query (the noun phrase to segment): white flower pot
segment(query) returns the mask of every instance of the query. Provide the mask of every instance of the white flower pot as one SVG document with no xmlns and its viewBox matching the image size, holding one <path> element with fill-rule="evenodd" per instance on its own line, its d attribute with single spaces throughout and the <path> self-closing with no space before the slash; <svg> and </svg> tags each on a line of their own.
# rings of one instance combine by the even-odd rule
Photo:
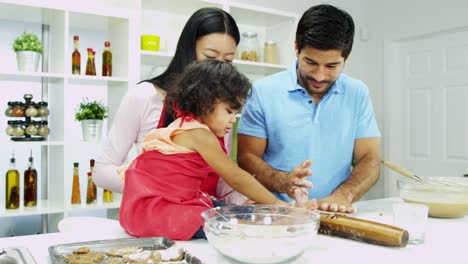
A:
<svg viewBox="0 0 468 264">
<path fill-rule="evenodd" d="M 18 71 L 35 72 L 37 72 L 39 64 L 41 53 L 33 51 L 18 51 L 16 52 L 17 60 Z"/>
<path fill-rule="evenodd" d="M 99 142 L 101 138 L 103 122 L 103 120 L 82 120 L 81 122 L 82 128 L 83 140 L 89 142 Z"/>
</svg>

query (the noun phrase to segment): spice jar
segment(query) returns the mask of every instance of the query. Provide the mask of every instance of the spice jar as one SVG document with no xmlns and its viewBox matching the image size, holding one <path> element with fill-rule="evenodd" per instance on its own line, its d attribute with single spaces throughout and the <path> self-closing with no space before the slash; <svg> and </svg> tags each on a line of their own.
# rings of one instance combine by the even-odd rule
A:
<svg viewBox="0 0 468 264">
<path fill-rule="evenodd" d="M 242 35 L 241 45 L 240 48 L 241 60 L 252 61 L 258 61 L 259 59 L 259 45 L 257 37 L 257 33 L 253 32 L 244 32 Z"/>
<path fill-rule="evenodd" d="M 267 63 L 278 64 L 278 50 L 276 42 L 275 42 L 271 40 L 264 43 L 264 63 Z"/>
<path fill-rule="evenodd" d="M 13 115 L 13 102 L 8 102 L 7 105 L 7 107 L 5 111 L 5 115 L 8 117 L 12 117 Z"/>
<path fill-rule="evenodd" d="M 38 114 L 37 116 L 41 117 L 45 117 L 49 115 L 48 103 L 46 102 L 39 102 L 38 105 Z"/>
<path fill-rule="evenodd" d="M 25 131 L 21 123 L 21 121 L 17 122 L 15 122 L 13 133 L 13 136 L 24 136 L 25 132 Z"/>
<path fill-rule="evenodd" d="M 36 117 L 38 114 L 38 110 L 35 105 L 34 103 L 31 103 L 28 107 L 25 112 L 25 115 L 29 117 Z"/>
<path fill-rule="evenodd" d="M 50 132 L 48 127 L 47 126 L 48 122 L 46 121 L 41 121 L 37 123 L 39 124 L 39 125 L 38 132 L 37 134 L 40 136 L 45 137 L 47 137 L 49 135 L 49 131 Z"/>
<path fill-rule="evenodd" d="M 38 129 L 34 123 L 35 122 L 30 123 L 26 128 L 25 133 L 28 135 L 37 135 L 38 133 Z"/>
<path fill-rule="evenodd" d="M 8 121 L 7 124 L 8 124 L 5 131 L 8 136 L 13 136 L 14 134 L 14 129 L 15 121 Z"/>
<path fill-rule="evenodd" d="M 12 115 L 15 117 L 24 117 L 25 113 L 25 111 L 21 103 L 20 102 L 16 102 L 15 105 L 12 110 Z"/>
</svg>

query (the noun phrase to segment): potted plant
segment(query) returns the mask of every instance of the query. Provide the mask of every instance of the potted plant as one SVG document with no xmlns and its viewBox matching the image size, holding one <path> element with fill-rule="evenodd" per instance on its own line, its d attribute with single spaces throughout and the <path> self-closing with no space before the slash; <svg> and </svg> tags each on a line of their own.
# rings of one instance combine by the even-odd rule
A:
<svg viewBox="0 0 468 264">
<path fill-rule="evenodd" d="M 37 35 L 33 33 L 24 32 L 24 33 L 15 39 L 13 45 L 13 50 L 16 52 L 18 69 L 20 71 L 28 71 L 37 72 L 38 68 L 40 57 L 43 51 L 43 46 Z"/>
<path fill-rule="evenodd" d="M 86 97 L 79 105 L 76 111 L 75 116 L 75 120 L 81 122 L 83 135 L 83 140 L 86 141 L 96 142 L 101 139 L 102 129 L 103 120 L 108 117 L 108 108 L 101 102 L 95 100 L 91 101 Z"/>
</svg>

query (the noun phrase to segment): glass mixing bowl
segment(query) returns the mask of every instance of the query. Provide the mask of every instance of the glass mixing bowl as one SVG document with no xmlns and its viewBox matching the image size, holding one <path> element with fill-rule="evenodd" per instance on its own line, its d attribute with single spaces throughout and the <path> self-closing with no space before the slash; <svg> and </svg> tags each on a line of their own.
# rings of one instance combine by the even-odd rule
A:
<svg viewBox="0 0 468 264">
<path fill-rule="evenodd" d="M 429 206 L 429 216 L 443 218 L 455 218 L 462 217 L 468 213 L 468 179 L 460 177 L 424 177 L 429 183 L 425 183 L 408 180 L 398 180 L 397 184 L 400 196 L 405 202 L 423 204 Z M 453 186 L 446 183 L 455 183 Z"/>
<path fill-rule="evenodd" d="M 285 261 L 296 258 L 303 254 L 306 249 L 312 245 L 316 237 L 320 222 L 320 215 L 316 212 L 294 207 L 266 205 L 253 205 L 243 206 L 232 205 L 213 208 L 201 213 L 204 220 L 204 230 L 209 243 L 219 252 L 223 255 L 241 262 L 254 263 L 276 263 Z"/>
</svg>

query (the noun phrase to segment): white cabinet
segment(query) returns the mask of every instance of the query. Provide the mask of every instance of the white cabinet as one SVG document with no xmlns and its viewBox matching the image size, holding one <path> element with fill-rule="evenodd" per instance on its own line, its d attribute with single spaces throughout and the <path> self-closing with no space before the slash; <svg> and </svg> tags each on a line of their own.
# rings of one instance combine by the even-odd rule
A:
<svg viewBox="0 0 468 264">
<path fill-rule="evenodd" d="M 38 192 L 40 201 L 35 208 L 22 208 L 15 210 L 5 210 L 5 182 L 0 180 L 0 217 L 13 216 L 59 214 L 77 211 L 119 208 L 119 195 L 114 195 L 115 203 L 102 203 L 102 189 L 98 193 L 98 204 L 86 205 L 86 175 L 89 169 L 89 159 L 98 157 L 100 145 L 82 141 L 80 123 L 74 121 L 74 113 L 80 101 L 86 97 L 103 101 L 110 107 L 109 119 L 104 122 L 103 140 L 105 139 L 121 100 L 129 88 L 135 86 L 141 79 L 154 77 L 156 71 L 161 71 L 171 60 L 182 28 L 191 14 L 201 7 L 218 7 L 232 14 L 238 24 L 241 34 L 246 31 L 255 31 L 258 35 L 261 60 L 264 41 L 271 40 L 278 42 L 279 64 L 270 64 L 237 60 L 233 63 L 243 72 L 253 79 L 284 70 L 294 57 L 293 45 L 297 18 L 296 14 L 229 1 L 179 0 L 175 1 L 159 0 L 102 0 L 71 3 L 67 1 L 0 0 L 0 88 L 3 92 L 0 96 L 0 105 L 3 113 L 8 101 L 21 101 L 25 93 L 33 94 L 33 101 L 48 101 L 50 110 L 49 125 L 51 133 L 45 142 L 11 142 L 5 134 L 6 119 L 2 118 L 0 122 L 0 173 L 8 171 L 9 157 L 14 150 L 17 158 L 17 167 L 21 175 L 26 167 L 29 149 L 33 150 L 36 168 L 39 172 L 40 187 Z M 11 46 L 13 39 L 24 31 L 31 31 L 44 36 L 48 47 L 42 58 L 46 62 L 39 72 L 17 72 L 16 58 Z M 70 202 L 72 182 L 73 162 L 80 162 L 81 205 L 71 206 Z M 101 64 L 104 41 L 110 41 L 113 55 L 113 77 L 101 77 Z M 157 52 L 140 51 L 140 38 L 141 34 L 155 34 L 161 36 L 161 50 Z M 79 50 L 81 54 L 81 75 L 71 75 L 71 58 L 74 34 L 79 36 Z M 96 51 L 97 76 L 84 76 L 88 46 Z"/>
<path fill-rule="evenodd" d="M 118 195 L 114 195 L 115 203 L 102 203 L 102 190 L 98 189 L 98 199 L 96 204 L 86 205 L 87 173 L 89 169 L 89 160 L 98 156 L 99 144 L 87 143 L 82 141 L 80 124 L 74 120 L 74 113 L 80 101 L 86 97 L 103 101 L 110 109 L 110 118 L 104 122 L 104 138 L 121 99 L 128 89 L 130 68 L 135 67 L 130 60 L 132 45 L 131 36 L 133 14 L 132 10 L 104 7 L 89 9 L 85 6 L 62 6 L 58 3 L 43 2 L 39 4 L 28 1 L 0 1 L 0 33 L 5 36 L 0 42 L 0 56 L 5 59 L 0 60 L 0 89 L 7 92 L 0 95 L 0 104 L 5 109 L 8 101 L 23 101 L 23 95 L 27 93 L 33 94 L 33 101 L 45 101 L 49 103 L 50 114 L 47 118 L 51 133 L 45 142 L 11 142 L 5 134 L 0 137 L 1 151 L 0 169 L 3 174 L 7 171 L 9 157 L 14 150 L 17 161 L 17 168 L 22 176 L 27 164 L 27 154 L 32 148 L 35 159 L 35 166 L 39 173 L 38 206 L 31 208 L 22 207 L 23 182 L 21 180 L 21 208 L 14 210 L 5 210 L 5 179 L 0 182 L 0 216 L 20 216 L 42 214 L 61 214 L 75 211 L 118 208 L 120 204 Z M 10 46 L 16 36 L 20 35 L 23 31 L 31 31 L 41 36 L 46 48 L 42 58 L 43 63 L 38 72 L 17 72 L 15 53 Z M 70 205 L 73 168 L 73 162 L 80 162 L 81 205 Z M 105 41 L 110 41 L 113 55 L 113 77 L 101 77 L 102 53 Z M 73 35 L 80 35 L 81 75 L 71 75 L 71 54 L 73 50 Z M 86 50 L 89 46 L 96 51 L 96 76 L 84 76 L 87 56 Z M 5 132 L 6 118 L 1 118 L 0 129 Z"/>
</svg>

